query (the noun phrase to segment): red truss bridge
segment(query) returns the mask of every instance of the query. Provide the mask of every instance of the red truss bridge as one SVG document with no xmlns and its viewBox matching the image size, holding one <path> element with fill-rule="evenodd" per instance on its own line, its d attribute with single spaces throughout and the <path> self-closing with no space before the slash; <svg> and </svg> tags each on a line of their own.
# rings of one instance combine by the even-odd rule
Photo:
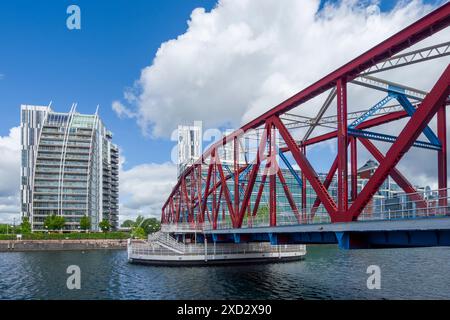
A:
<svg viewBox="0 0 450 320">
<path fill-rule="evenodd" d="M 239 243 L 261 241 L 269 241 L 273 244 L 294 243 L 337 243 L 343 248 L 415 247 L 420 246 L 450 246 L 450 213 L 447 180 L 446 108 L 449 104 L 450 68 L 449 64 L 450 42 L 420 46 L 422 41 L 447 28 L 450 23 L 450 4 L 447 3 L 240 128 L 209 147 L 200 158 L 183 172 L 162 209 L 163 230 L 186 237 L 195 234 L 196 241 L 228 242 Z M 421 189 L 414 186 L 398 168 L 398 164 L 412 148 L 426 151 L 430 161 L 437 161 L 437 190 Z M 408 67 L 432 60 L 442 66 L 429 92 L 384 79 L 390 75 L 406 74 Z M 337 153 L 327 174 L 317 173 L 308 157 L 308 149 L 319 144 L 336 143 Z M 350 112 L 348 93 L 356 88 L 357 95 L 365 98 L 378 97 L 367 109 Z M 357 167 L 358 154 L 362 150 L 379 164 L 371 169 L 369 175 L 362 176 Z M 423 163 L 416 163 L 413 169 L 419 176 Z M 308 111 L 309 116 L 302 115 L 302 111 Z"/>
</svg>

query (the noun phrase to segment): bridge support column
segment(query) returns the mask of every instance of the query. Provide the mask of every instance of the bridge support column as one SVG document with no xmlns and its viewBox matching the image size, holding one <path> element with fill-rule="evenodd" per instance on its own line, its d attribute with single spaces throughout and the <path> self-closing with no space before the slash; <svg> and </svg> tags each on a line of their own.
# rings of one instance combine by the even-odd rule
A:
<svg viewBox="0 0 450 320">
<path fill-rule="evenodd" d="M 348 157 L 347 153 L 348 141 L 347 118 L 347 90 L 346 88 L 347 84 L 345 79 L 342 78 L 337 81 L 337 120 L 338 128 L 337 132 L 338 148 L 338 195 L 338 213 L 341 217 L 346 214 L 348 209 L 348 166 L 347 162 Z"/>
<path fill-rule="evenodd" d="M 438 137 L 441 144 L 441 149 L 438 153 L 438 188 L 440 189 L 439 194 L 439 207 L 447 207 L 447 159 L 447 150 L 446 127 L 446 108 L 445 104 L 438 110 L 437 117 L 437 123 Z M 447 211 L 447 208 L 443 209 Z"/>
<path fill-rule="evenodd" d="M 239 138 L 235 137 L 233 141 L 233 147 L 234 169 L 234 211 L 237 215 L 240 211 L 239 204 L 240 204 L 239 183 Z"/>
<path fill-rule="evenodd" d="M 302 191 L 301 195 L 302 207 L 302 217 L 305 222 L 306 217 L 307 197 L 307 184 L 306 186 L 307 181 L 305 176 L 302 170 Z M 302 145 L 301 150 L 304 156 L 306 157 L 306 146 Z"/>
<path fill-rule="evenodd" d="M 270 211 L 270 226 L 276 226 L 277 203 L 276 182 L 276 175 L 278 168 L 276 161 L 276 152 L 275 154 L 276 146 L 276 138 L 275 134 L 276 132 L 274 128 L 270 128 L 269 135 L 270 133 L 270 152 L 269 159 L 270 157 L 269 184 L 270 194 L 269 199 L 270 197 L 270 203 L 269 207 Z"/>
<path fill-rule="evenodd" d="M 272 245 L 278 245 L 278 238 L 277 234 L 269 233 L 269 238 L 271 246 Z"/>
<path fill-rule="evenodd" d="M 367 249 L 369 248 L 369 244 L 366 237 L 364 233 L 346 232 L 336 232 L 336 237 L 338 241 L 339 248 L 347 250 L 352 249 Z"/>
<path fill-rule="evenodd" d="M 353 201 L 356 199 L 358 191 L 357 188 L 357 139 L 353 136 L 350 141 L 351 151 L 351 200 Z"/>
</svg>

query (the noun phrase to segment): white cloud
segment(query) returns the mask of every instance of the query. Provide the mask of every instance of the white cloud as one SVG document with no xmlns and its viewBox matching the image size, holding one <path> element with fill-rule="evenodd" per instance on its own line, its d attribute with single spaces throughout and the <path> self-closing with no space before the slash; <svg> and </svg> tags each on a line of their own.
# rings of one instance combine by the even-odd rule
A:
<svg viewBox="0 0 450 320">
<path fill-rule="evenodd" d="M 250 120 L 386 38 L 430 11 L 432 7 L 424 4 L 420 1 L 401 1 L 390 13 L 380 13 L 374 2 L 349 0 L 334 5 L 330 4 L 318 12 L 320 0 L 238 0 L 221 0 L 210 13 L 201 8 L 195 9 L 192 13 L 185 33 L 161 45 L 151 65 L 143 69 L 140 78 L 132 90 L 126 90 L 126 99 L 133 111 L 116 102 L 114 107 L 122 116 L 132 112 L 143 131 L 156 137 L 168 136 L 178 123 L 200 119 L 204 121 L 205 127 L 218 127 L 224 125 L 237 126 Z"/>
<path fill-rule="evenodd" d="M 124 118 L 132 118 L 136 116 L 136 114 L 126 107 L 121 103 L 117 101 L 114 101 L 112 105 L 112 108 L 113 110 L 119 118 L 123 119 Z"/>
<path fill-rule="evenodd" d="M 120 176 L 120 221 L 130 218 L 134 218 L 138 215 L 142 215 L 146 216 L 150 215 L 159 218 L 161 214 L 161 209 L 176 182 L 176 166 L 171 163 L 155 164 L 157 163 L 149 163 L 136 166 L 128 170 L 121 169 Z"/>
<path fill-rule="evenodd" d="M 9 135 L 5 136 L 0 136 L 0 185 L 0 221 L 12 221 L 15 216 L 17 221 L 18 221 L 20 209 L 19 204 L 20 168 L 20 127 L 15 127 L 10 130 Z"/>
<path fill-rule="evenodd" d="M 128 218 L 133 218 L 140 214 L 145 216 L 152 215 L 159 218 L 162 205 L 166 199 L 176 181 L 176 166 L 170 163 L 158 164 L 154 163 L 135 166 L 128 170 L 123 169 L 123 165 L 125 161 L 125 157 L 121 154 L 120 175 L 120 218 L 122 221 Z M 19 195 L 20 185 L 20 127 L 13 127 L 8 136 L 0 136 L 0 222 L 8 222 L 12 223 L 15 217 L 17 224 L 20 219 Z"/>
</svg>

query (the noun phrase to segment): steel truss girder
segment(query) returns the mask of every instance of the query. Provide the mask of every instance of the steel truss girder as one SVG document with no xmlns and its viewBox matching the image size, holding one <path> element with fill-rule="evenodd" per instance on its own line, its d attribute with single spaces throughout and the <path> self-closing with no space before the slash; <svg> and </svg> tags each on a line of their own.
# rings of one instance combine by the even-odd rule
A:
<svg viewBox="0 0 450 320">
<path fill-rule="evenodd" d="M 366 112 L 351 123 L 348 127 L 348 128 L 352 129 L 354 128 L 367 119 L 372 116 L 378 111 L 392 99 L 392 96 L 389 95 L 387 96 L 381 100 Z"/>
<path fill-rule="evenodd" d="M 434 59 L 439 58 L 450 55 L 450 42 L 447 42 L 427 47 L 401 54 L 396 55 L 372 66 L 362 73 L 362 75 L 367 75 L 385 71 L 409 65 Z"/>
<path fill-rule="evenodd" d="M 392 143 L 396 143 L 397 137 L 390 135 L 369 131 L 354 129 L 348 129 L 349 136 L 350 135 L 355 137 L 359 137 L 369 139 Z M 415 147 L 433 150 L 441 150 L 441 148 L 440 144 L 438 145 L 424 141 L 415 141 L 413 144 L 414 148 Z"/>
<path fill-rule="evenodd" d="M 370 76 L 360 76 L 351 81 L 354 85 L 355 84 L 387 93 L 392 92 L 396 92 L 401 93 L 410 98 L 418 101 L 422 101 L 427 93 L 427 92 L 414 88 L 397 83 L 382 79 Z"/>
<path fill-rule="evenodd" d="M 401 159 L 406 152 L 410 149 L 414 142 L 438 110 L 445 105 L 449 93 L 450 77 L 450 66 L 449 64 L 431 91 L 425 98 L 420 106 L 408 122 L 396 141 L 386 154 L 385 161 L 381 162 L 371 178 L 353 203 L 349 209 L 349 216 L 345 219 L 356 220 L 359 215 L 386 178 L 389 173 Z"/>
<path fill-rule="evenodd" d="M 350 82 L 356 78 L 365 70 L 383 61 L 446 27 L 450 24 L 450 5 L 448 2 L 439 8 L 340 68 L 298 93 L 224 138 L 207 149 L 199 160 L 195 164 L 202 165 L 207 158 L 223 144 L 231 143 L 244 132 L 256 129 L 268 123 L 272 122 L 279 131 L 287 146 L 282 152 L 291 152 L 305 177 L 313 188 L 334 222 L 347 219 L 356 219 L 364 206 L 370 198 L 380 179 L 384 177 L 393 168 L 388 166 L 394 166 L 417 138 L 417 136 L 410 137 L 411 133 L 429 119 L 424 119 L 430 113 L 434 114 L 435 102 L 440 103 L 448 97 L 448 80 L 445 90 L 446 97 L 440 97 L 440 93 L 434 88 L 425 98 L 385 157 L 383 162 L 349 209 L 348 214 L 336 216 L 337 209 L 336 205 L 310 164 L 282 122 L 279 117 L 301 104 L 335 87 L 338 81 L 344 80 Z M 164 211 L 168 208 L 173 211 L 174 206 L 176 211 L 177 221 L 183 208 L 188 209 L 188 204 L 182 191 L 182 180 L 190 175 L 192 167 L 181 174 L 177 184 L 163 207 L 163 217 L 167 219 Z M 363 122 L 357 129 L 363 129 L 376 125 L 403 118 L 409 115 L 403 111 L 397 111 L 392 113 L 372 119 Z M 303 147 L 338 136 L 336 132 L 305 140 L 301 147 Z M 218 167 L 221 191 L 226 199 L 227 187 L 226 182 L 228 178 L 223 172 L 219 159 Z M 230 215 L 235 225 L 237 213 L 232 211 L 233 207 L 229 198 L 224 202 L 231 206 Z M 437 85 L 442 89 L 442 78 Z M 419 98 L 416 91 L 414 99 Z M 421 127 L 417 134 L 423 131 Z M 447 70 L 445 74 L 448 79 Z"/>
</svg>

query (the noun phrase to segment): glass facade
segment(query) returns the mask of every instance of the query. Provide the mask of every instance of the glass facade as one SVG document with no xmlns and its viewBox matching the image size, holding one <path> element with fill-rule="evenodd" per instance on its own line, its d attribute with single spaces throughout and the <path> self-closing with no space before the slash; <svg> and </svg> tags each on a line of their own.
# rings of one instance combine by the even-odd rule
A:
<svg viewBox="0 0 450 320">
<path fill-rule="evenodd" d="M 64 216 L 66 222 L 65 231 L 79 230 L 79 221 L 84 216 L 90 216 L 93 231 L 99 231 L 99 223 L 104 219 L 108 219 L 113 228 L 117 228 L 118 220 L 118 148 L 112 142 L 112 134 L 104 126 L 97 114 L 91 115 L 83 115 L 76 113 L 74 107 L 67 113 L 55 113 L 50 107 L 22 106 L 21 111 L 22 145 L 22 215 L 29 217 L 34 231 L 44 231 L 44 220 L 49 215 L 57 215 Z"/>
</svg>

